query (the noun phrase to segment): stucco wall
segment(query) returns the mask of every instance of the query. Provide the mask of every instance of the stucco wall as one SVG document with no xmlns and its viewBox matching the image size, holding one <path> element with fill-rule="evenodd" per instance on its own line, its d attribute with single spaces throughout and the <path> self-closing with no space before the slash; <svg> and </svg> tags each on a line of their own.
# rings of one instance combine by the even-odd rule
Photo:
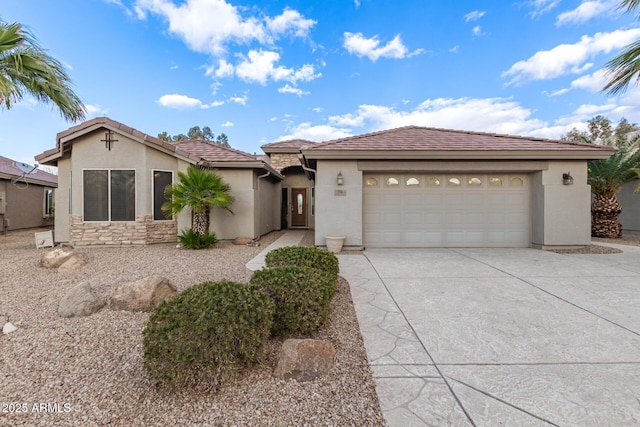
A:
<svg viewBox="0 0 640 427">
<path fill-rule="evenodd" d="M 253 170 L 249 169 L 221 169 L 217 171 L 222 177 L 224 181 L 231 186 L 231 193 L 234 198 L 234 201 L 230 208 L 233 214 L 221 208 L 212 208 L 210 218 L 210 230 L 214 232 L 219 239 L 232 239 L 239 236 L 256 237 L 254 229 L 254 193 Z"/>
<path fill-rule="evenodd" d="M 316 194 L 315 245 L 320 246 L 326 245 L 325 235 L 345 236 L 344 247 L 362 247 L 362 171 L 358 170 L 358 163 L 354 161 L 318 161 L 316 184 Z M 340 171 L 343 175 L 344 185 L 338 186 L 335 179 Z"/>
<path fill-rule="evenodd" d="M 617 195 L 618 199 L 621 204 L 623 209 L 620 217 L 620 221 L 623 227 L 623 234 L 625 230 L 640 232 L 640 193 L 635 193 L 636 188 L 640 185 L 640 180 L 636 180 L 636 181 L 625 184 Z"/>
<path fill-rule="evenodd" d="M 47 187 L 31 183 L 27 187 L 23 180 L 15 184 L 11 184 L 10 180 L 3 180 L 0 184 L 0 195 L 3 199 L 0 203 L 0 213 L 4 213 L 7 224 L 7 230 L 13 230 L 51 225 L 50 223 L 44 216 L 44 195 L 45 188 L 55 189 L 52 187 Z"/>
<path fill-rule="evenodd" d="M 56 225 L 55 238 L 57 242 L 80 241 L 71 235 L 74 227 L 78 228 L 78 232 L 87 227 L 79 227 L 77 218 L 83 218 L 83 170 L 88 169 L 134 169 L 136 174 L 135 212 L 136 220 L 128 223 L 142 225 L 153 235 L 155 226 L 151 226 L 152 207 L 153 170 L 176 171 L 180 169 L 186 170 L 186 163 L 159 151 L 148 147 L 124 135 L 114 133 L 112 137 L 118 141 L 112 143 L 110 151 L 101 140 L 105 138 L 105 130 L 99 130 L 79 137 L 73 142 L 72 155 L 58 161 L 59 183 L 60 191 L 56 191 Z M 157 223 L 168 223 L 167 227 L 159 227 L 174 231 L 176 227 L 171 220 L 164 220 Z M 149 242 L 154 242 L 155 238 L 144 238 Z M 171 240 L 164 236 L 161 240 Z M 142 239 L 134 239 L 137 243 Z M 83 236 L 82 241 L 87 241 Z M 173 176 L 176 181 L 177 175 Z M 75 218 L 72 223 L 71 218 Z"/>
<path fill-rule="evenodd" d="M 590 187 L 587 183 L 587 174 L 586 161 L 549 161 L 547 169 L 535 174 L 532 194 L 534 210 L 532 217 L 532 247 L 587 245 L 591 243 Z M 563 185 L 562 175 L 569 172 L 574 179 L 573 185 Z"/>
<path fill-rule="evenodd" d="M 267 178 L 259 178 L 260 174 L 256 172 L 254 175 L 256 191 L 255 194 L 255 208 L 254 222 L 255 238 L 277 229 L 280 229 L 280 218 L 281 190 L 280 183 L 275 183 Z"/>
</svg>

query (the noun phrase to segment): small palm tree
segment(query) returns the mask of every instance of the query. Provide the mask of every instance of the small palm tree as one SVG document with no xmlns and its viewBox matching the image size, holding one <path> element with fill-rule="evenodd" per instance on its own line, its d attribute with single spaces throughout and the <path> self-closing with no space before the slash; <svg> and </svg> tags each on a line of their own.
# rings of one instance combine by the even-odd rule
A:
<svg viewBox="0 0 640 427">
<path fill-rule="evenodd" d="M 36 39 L 18 23 L 10 24 L 0 21 L 0 104 L 9 109 L 27 93 L 33 96 L 40 102 L 57 106 L 65 120 L 76 121 L 84 119 L 85 115 L 85 106 L 71 88 L 71 81 L 62 64 L 44 51 L 38 44 Z"/>
<path fill-rule="evenodd" d="M 193 212 L 192 229 L 196 234 L 203 235 L 209 231 L 209 207 L 220 207 L 232 213 L 229 207 L 233 202 L 233 198 L 230 194 L 230 186 L 224 182 L 220 175 L 210 170 L 190 165 L 186 173 L 178 171 L 179 182 L 166 188 L 165 195 L 167 202 L 161 207 L 165 214 L 170 217 L 178 214 L 188 207 Z"/>
<path fill-rule="evenodd" d="M 618 219 L 622 208 L 616 196 L 623 184 L 636 180 L 640 177 L 640 136 L 629 138 L 621 136 L 615 139 L 609 139 L 605 144 L 617 147 L 618 151 L 607 159 L 589 161 L 588 166 L 588 182 L 594 197 L 591 209 L 592 215 L 592 236 L 596 237 L 619 238 L 622 234 L 622 227 Z"/>
</svg>

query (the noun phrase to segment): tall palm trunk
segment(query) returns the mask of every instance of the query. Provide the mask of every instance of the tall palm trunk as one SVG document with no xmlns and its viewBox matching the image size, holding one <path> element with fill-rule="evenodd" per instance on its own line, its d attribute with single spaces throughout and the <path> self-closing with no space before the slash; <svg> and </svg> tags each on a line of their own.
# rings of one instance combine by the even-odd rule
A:
<svg viewBox="0 0 640 427">
<path fill-rule="evenodd" d="M 618 219 L 621 212 L 622 208 L 615 194 L 611 195 L 595 195 L 591 208 L 592 218 L 592 236 L 596 237 L 613 238 L 620 238 L 622 234 L 622 226 Z"/>
</svg>

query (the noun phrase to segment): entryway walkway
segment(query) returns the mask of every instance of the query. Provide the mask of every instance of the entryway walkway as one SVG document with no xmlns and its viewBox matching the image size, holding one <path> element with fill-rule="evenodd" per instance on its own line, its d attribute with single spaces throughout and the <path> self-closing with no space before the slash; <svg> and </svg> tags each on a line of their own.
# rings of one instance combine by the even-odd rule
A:
<svg viewBox="0 0 640 427">
<path fill-rule="evenodd" d="M 267 253 L 274 249 L 286 246 L 295 246 L 299 245 L 308 233 L 313 233 L 313 230 L 304 230 L 287 230 L 284 234 L 258 254 L 258 255 L 247 263 L 246 266 L 249 270 L 254 271 L 258 270 L 265 266 L 265 257 Z"/>
</svg>

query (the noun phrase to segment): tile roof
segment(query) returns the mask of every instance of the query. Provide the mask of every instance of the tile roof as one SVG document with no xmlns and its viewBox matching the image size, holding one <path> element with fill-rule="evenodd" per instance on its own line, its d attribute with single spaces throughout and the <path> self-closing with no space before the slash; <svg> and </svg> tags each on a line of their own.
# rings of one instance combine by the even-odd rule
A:
<svg viewBox="0 0 640 427">
<path fill-rule="evenodd" d="M 11 159 L 1 156 L 0 157 L 0 174 L 9 175 L 13 177 L 22 177 L 25 173 L 15 164 L 19 162 L 17 162 Z M 37 180 L 50 183 L 57 185 L 58 181 L 58 176 L 44 171 L 39 169 L 35 169 L 35 170 L 24 176 L 32 180 Z M 28 165 L 32 167 L 34 165 Z"/>
<path fill-rule="evenodd" d="M 616 151 L 610 147 L 606 147 L 589 144 L 583 144 L 539 138 L 508 135 L 412 126 L 398 128 L 328 141 L 309 147 L 309 151 L 329 150 L 334 151 L 466 151 L 574 151 Z"/>
<path fill-rule="evenodd" d="M 190 140 L 186 141 L 173 142 L 174 145 L 182 150 L 200 158 L 201 159 L 208 162 L 223 162 L 227 161 L 234 162 L 252 162 L 261 161 L 258 156 L 208 141 L 198 140 Z"/>
</svg>

